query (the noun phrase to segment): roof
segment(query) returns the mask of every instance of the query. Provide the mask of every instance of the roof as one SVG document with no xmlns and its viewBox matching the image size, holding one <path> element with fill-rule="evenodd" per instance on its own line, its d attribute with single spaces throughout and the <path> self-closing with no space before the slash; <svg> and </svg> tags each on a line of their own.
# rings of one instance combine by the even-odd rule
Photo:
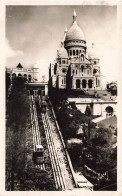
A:
<svg viewBox="0 0 122 196">
<path fill-rule="evenodd" d="M 58 52 L 58 58 L 68 58 L 68 54 L 65 48 L 62 46 Z"/>
<path fill-rule="evenodd" d="M 85 187 L 83 186 L 88 187 L 86 186 L 90 187 L 89 186 L 92 187 L 93 187 L 93 184 L 88 181 L 83 175 L 79 173 L 75 173 L 75 176 L 76 180 L 80 186 L 81 187 Z"/>
<path fill-rule="evenodd" d="M 17 68 L 23 68 L 23 67 L 20 62 L 17 66 Z"/>
<path fill-rule="evenodd" d="M 99 59 L 97 52 L 97 51 L 92 43 L 92 47 L 88 54 L 88 58 L 93 59 Z"/>
<path fill-rule="evenodd" d="M 42 148 L 43 150 L 43 146 L 41 145 L 36 145 L 36 148 Z"/>
<path fill-rule="evenodd" d="M 77 24 L 78 23 L 73 23 L 73 24 L 68 31 L 66 37 L 65 41 L 66 39 L 66 41 L 71 40 L 85 40 L 84 34 L 82 30 Z"/>
<path fill-rule="evenodd" d="M 77 18 L 76 12 L 74 10 L 73 19 L 73 23 L 69 30 L 68 31 L 66 35 L 66 40 L 65 38 L 66 41 L 71 40 L 85 40 L 84 34 L 81 28 L 78 26 L 76 18 Z"/>
</svg>

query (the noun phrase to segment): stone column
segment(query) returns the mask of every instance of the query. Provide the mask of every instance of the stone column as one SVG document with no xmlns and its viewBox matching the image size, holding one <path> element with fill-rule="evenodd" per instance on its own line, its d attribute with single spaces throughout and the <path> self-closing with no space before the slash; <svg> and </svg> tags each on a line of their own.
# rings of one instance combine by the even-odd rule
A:
<svg viewBox="0 0 122 196">
<path fill-rule="evenodd" d="M 80 89 L 82 89 L 82 80 L 80 80 Z"/>
<path fill-rule="evenodd" d="M 48 95 L 48 87 L 49 86 L 45 85 L 45 95 Z"/>
<path fill-rule="evenodd" d="M 95 90 L 96 86 L 96 78 L 94 76 L 93 83 L 93 87 Z"/>
<path fill-rule="evenodd" d="M 75 79 L 73 77 L 72 82 L 72 89 L 75 89 L 76 85 L 75 84 Z"/>
<path fill-rule="evenodd" d="M 88 89 L 88 80 L 86 80 L 86 89 Z"/>
</svg>

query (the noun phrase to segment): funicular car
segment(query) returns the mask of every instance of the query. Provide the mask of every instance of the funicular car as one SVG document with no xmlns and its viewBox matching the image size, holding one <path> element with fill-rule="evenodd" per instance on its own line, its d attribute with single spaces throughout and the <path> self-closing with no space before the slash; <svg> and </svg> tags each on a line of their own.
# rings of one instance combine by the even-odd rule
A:
<svg viewBox="0 0 122 196">
<path fill-rule="evenodd" d="M 33 159 L 35 163 L 39 165 L 42 164 L 43 164 L 44 160 L 44 155 L 43 157 L 44 151 L 44 149 L 42 145 L 36 145 L 35 150 L 33 153 Z"/>
<path fill-rule="evenodd" d="M 42 113 L 46 113 L 47 104 L 46 101 L 42 101 L 41 106 L 41 111 Z"/>
</svg>

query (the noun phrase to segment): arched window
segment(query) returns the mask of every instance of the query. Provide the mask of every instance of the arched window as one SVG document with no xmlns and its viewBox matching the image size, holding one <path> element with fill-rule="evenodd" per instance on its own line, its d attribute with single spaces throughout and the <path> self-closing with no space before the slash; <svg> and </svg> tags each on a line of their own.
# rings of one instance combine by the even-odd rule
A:
<svg viewBox="0 0 122 196">
<path fill-rule="evenodd" d="M 84 61 L 84 55 L 82 53 L 81 57 L 81 61 Z"/>
<path fill-rule="evenodd" d="M 76 55 L 78 55 L 78 50 L 76 50 Z"/>
<path fill-rule="evenodd" d="M 80 80 L 78 78 L 76 81 L 76 88 L 80 88 Z"/>
<path fill-rule="evenodd" d="M 26 82 L 27 78 L 27 74 L 24 74 L 24 79 Z"/>
<path fill-rule="evenodd" d="M 24 78 L 27 78 L 27 74 L 24 74 Z"/>
<path fill-rule="evenodd" d="M 62 80 L 62 85 L 63 83 L 63 78 Z"/>
<path fill-rule="evenodd" d="M 54 75 L 56 75 L 56 71 L 57 67 L 55 64 L 54 71 Z"/>
<path fill-rule="evenodd" d="M 85 88 L 86 88 L 86 80 L 84 78 L 82 81 L 82 87 Z"/>
<path fill-rule="evenodd" d="M 75 72 L 75 70 L 73 70 L 73 75 Z"/>
<path fill-rule="evenodd" d="M 88 80 L 88 88 L 92 88 L 92 80 L 90 80 L 92 79 Z"/>
<path fill-rule="evenodd" d="M 73 50 L 73 55 L 75 55 L 75 50 Z"/>
<path fill-rule="evenodd" d="M 65 64 L 65 60 L 62 60 L 62 64 Z"/>
<path fill-rule="evenodd" d="M 31 75 L 29 73 L 28 77 L 28 81 L 31 81 Z"/>
<path fill-rule="evenodd" d="M 94 69 L 93 72 L 93 74 L 96 74 L 97 73 L 97 69 Z"/>
<path fill-rule="evenodd" d="M 76 69 L 76 73 L 77 75 L 77 71 Z"/>
<path fill-rule="evenodd" d="M 21 75 L 19 72 L 18 77 L 22 78 L 22 73 Z"/>
<path fill-rule="evenodd" d="M 14 72 L 12 75 L 12 78 L 16 78 L 16 74 Z"/>
<path fill-rule="evenodd" d="M 96 77 L 96 87 L 97 85 L 98 79 Z"/>
<path fill-rule="evenodd" d="M 98 80 L 98 86 L 100 86 L 100 80 Z"/>
<path fill-rule="evenodd" d="M 70 50 L 70 56 L 72 56 L 72 50 Z"/>
<path fill-rule="evenodd" d="M 111 106 L 107 106 L 109 107 L 106 107 L 105 111 L 106 109 L 106 116 L 112 116 L 114 111 L 112 107 Z"/>
<path fill-rule="evenodd" d="M 84 68 L 83 64 L 81 67 L 82 73 L 84 69 Z"/>
</svg>

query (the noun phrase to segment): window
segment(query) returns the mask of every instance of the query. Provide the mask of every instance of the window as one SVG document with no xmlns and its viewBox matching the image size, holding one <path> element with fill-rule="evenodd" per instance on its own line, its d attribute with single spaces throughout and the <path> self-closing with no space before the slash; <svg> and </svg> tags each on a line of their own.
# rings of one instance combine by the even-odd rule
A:
<svg viewBox="0 0 122 196">
<path fill-rule="evenodd" d="M 75 55 L 75 50 L 73 50 L 73 55 Z"/>
<path fill-rule="evenodd" d="M 93 74 L 96 74 L 97 73 L 97 69 L 94 69 L 93 72 Z"/>
<path fill-rule="evenodd" d="M 100 86 L 100 80 L 98 80 L 98 86 Z"/>
<path fill-rule="evenodd" d="M 84 68 L 83 64 L 81 67 L 82 73 L 84 69 Z"/>
<path fill-rule="evenodd" d="M 66 84 L 66 78 L 64 78 L 64 84 Z"/>
<path fill-rule="evenodd" d="M 84 55 L 81 55 L 81 61 L 84 61 Z"/>
<path fill-rule="evenodd" d="M 94 61 L 94 65 L 95 64 L 98 62 Z"/>
<path fill-rule="evenodd" d="M 89 75 L 89 70 L 87 70 L 87 74 Z"/>
<path fill-rule="evenodd" d="M 73 75 L 75 72 L 75 70 L 73 70 Z"/>
<path fill-rule="evenodd" d="M 77 71 L 76 69 L 76 73 L 77 75 Z"/>
<path fill-rule="evenodd" d="M 62 60 L 62 64 L 65 64 L 65 60 Z"/>
<path fill-rule="evenodd" d="M 70 56 L 72 56 L 72 50 L 70 50 Z"/>
<path fill-rule="evenodd" d="M 62 72 L 65 73 L 67 71 L 64 69 L 62 69 Z"/>
<path fill-rule="evenodd" d="M 78 55 L 78 50 L 76 50 L 76 55 Z"/>
<path fill-rule="evenodd" d="M 76 81 L 76 88 L 80 88 L 80 80 L 78 78 Z"/>
<path fill-rule="evenodd" d="M 88 82 L 88 87 L 91 88 L 92 88 L 92 82 L 91 78 Z"/>
<path fill-rule="evenodd" d="M 63 78 L 62 80 L 62 85 L 63 83 Z"/>
</svg>

